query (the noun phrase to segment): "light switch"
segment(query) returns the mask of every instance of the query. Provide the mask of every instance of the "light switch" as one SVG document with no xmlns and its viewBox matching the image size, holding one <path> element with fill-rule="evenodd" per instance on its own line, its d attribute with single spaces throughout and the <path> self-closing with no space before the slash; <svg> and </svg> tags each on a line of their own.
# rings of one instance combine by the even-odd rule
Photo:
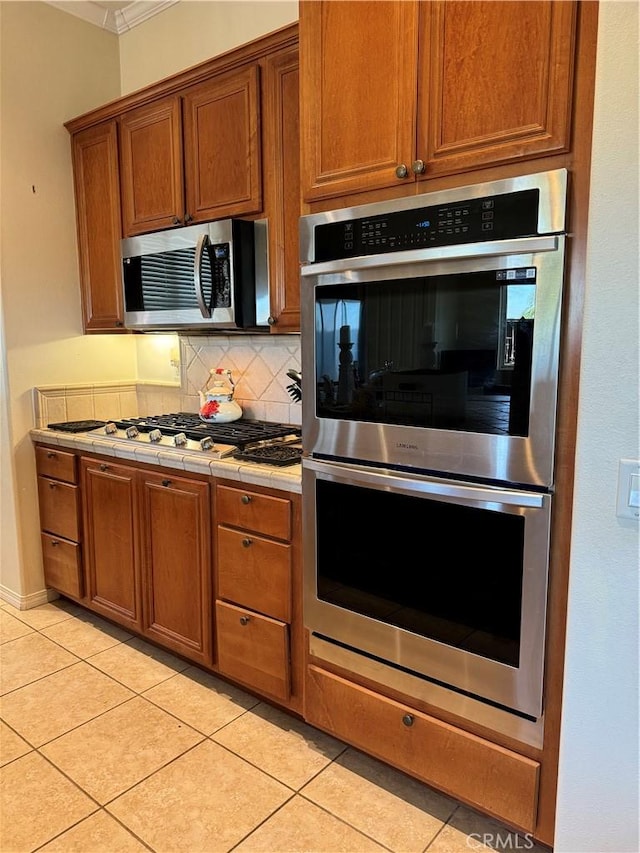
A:
<svg viewBox="0 0 640 853">
<path fill-rule="evenodd" d="M 629 518 L 636 519 L 640 518 L 640 460 L 621 459 L 619 463 L 617 498 L 617 508 L 616 515 L 621 518 Z"/>
</svg>

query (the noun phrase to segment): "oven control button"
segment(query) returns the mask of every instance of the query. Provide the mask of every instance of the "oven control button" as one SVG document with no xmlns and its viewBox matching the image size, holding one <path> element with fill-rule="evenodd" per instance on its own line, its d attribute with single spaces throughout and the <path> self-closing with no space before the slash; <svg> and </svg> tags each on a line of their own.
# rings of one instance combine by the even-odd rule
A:
<svg viewBox="0 0 640 853">
<path fill-rule="evenodd" d="M 134 439 L 138 437 L 139 436 L 139 432 L 136 426 L 131 426 L 126 429 L 126 437 L 129 439 Z"/>
<path fill-rule="evenodd" d="M 105 426 L 104 430 L 106 435 L 111 435 L 116 433 L 117 432 L 117 428 L 116 424 L 112 422 L 108 422 Z"/>
<path fill-rule="evenodd" d="M 185 433 L 179 433 L 174 436 L 173 442 L 175 446 L 183 446 L 187 444 L 187 438 Z"/>
<path fill-rule="evenodd" d="M 200 446 L 203 451 L 207 451 L 213 448 L 214 444 L 213 439 L 209 436 L 200 439 Z"/>
<path fill-rule="evenodd" d="M 154 429 L 149 432 L 148 437 L 149 435 L 149 441 L 154 443 L 161 441 L 162 435 L 161 431 L 158 429 Z"/>
</svg>

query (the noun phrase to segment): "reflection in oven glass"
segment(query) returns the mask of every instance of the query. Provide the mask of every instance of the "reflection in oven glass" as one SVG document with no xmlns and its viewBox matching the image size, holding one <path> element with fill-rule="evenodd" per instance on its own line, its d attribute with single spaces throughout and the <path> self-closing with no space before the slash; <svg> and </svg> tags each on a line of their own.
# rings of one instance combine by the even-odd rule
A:
<svg viewBox="0 0 640 853">
<path fill-rule="evenodd" d="M 316 482 L 318 598 L 350 611 L 511 666 L 519 666 L 524 540 L 524 520 L 522 516 L 321 480 Z"/>
</svg>

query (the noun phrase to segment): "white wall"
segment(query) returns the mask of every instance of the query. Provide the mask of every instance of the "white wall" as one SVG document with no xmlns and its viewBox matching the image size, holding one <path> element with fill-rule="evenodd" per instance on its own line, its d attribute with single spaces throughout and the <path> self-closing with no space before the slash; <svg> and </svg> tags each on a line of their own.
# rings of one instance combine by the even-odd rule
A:
<svg viewBox="0 0 640 853">
<path fill-rule="evenodd" d="M 0 593 L 21 597 L 27 603 L 43 593 L 34 457 L 29 435 L 33 422 L 31 389 L 37 385 L 135 378 L 135 346 L 130 338 L 82 335 L 70 145 L 63 122 L 118 96 L 120 90 L 118 37 L 40 2 L 1 2 L 0 7 L 0 118 L 1 122 L 0 167 L 2 178 L 0 248 L 3 365 L 2 476 L 0 481 L 3 532 L 0 559 Z"/>
<path fill-rule="evenodd" d="M 638 341 L 639 337 L 638 264 L 638 3 L 603 1 L 600 6 L 585 315 L 578 424 L 577 469 L 571 563 L 555 853 L 636 853 L 640 848 L 638 829 L 638 612 L 638 521 L 617 519 L 615 506 L 618 459 L 639 457 L 638 418 Z"/>
<path fill-rule="evenodd" d="M 126 33 L 120 37 L 122 94 L 126 94 L 234 48 L 298 20 L 298 0 L 182 0 L 177 4 Z"/>
</svg>

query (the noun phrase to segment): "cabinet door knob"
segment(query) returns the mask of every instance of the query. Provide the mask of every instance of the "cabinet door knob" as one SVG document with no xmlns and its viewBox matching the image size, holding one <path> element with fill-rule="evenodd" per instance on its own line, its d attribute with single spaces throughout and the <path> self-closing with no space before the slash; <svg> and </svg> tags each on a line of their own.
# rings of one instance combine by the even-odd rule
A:
<svg viewBox="0 0 640 853">
<path fill-rule="evenodd" d="M 187 224 L 193 220 L 193 218 L 191 215 L 187 213 L 185 216 L 184 220 L 185 224 Z"/>
<path fill-rule="evenodd" d="M 249 538 L 244 538 L 243 537 L 242 542 L 243 547 L 247 548 L 251 546 L 252 542 L 253 541 Z"/>
<path fill-rule="evenodd" d="M 413 725 L 414 721 L 414 716 L 410 714 L 406 714 L 402 717 L 402 721 L 405 726 L 410 727 Z"/>
<path fill-rule="evenodd" d="M 124 325 L 123 322 L 124 321 L 116 320 L 115 322 L 115 326 L 117 327 L 121 327 Z"/>
<path fill-rule="evenodd" d="M 181 224 L 181 221 L 178 216 L 173 216 L 172 220 L 172 224 L 177 225 Z"/>
<path fill-rule="evenodd" d="M 244 505 L 248 505 L 251 501 L 251 497 L 245 494 L 241 496 L 241 501 Z"/>
<path fill-rule="evenodd" d="M 245 625 L 249 624 L 250 620 L 250 616 L 241 616 L 239 621 L 241 625 L 245 626 Z"/>
<path fill-rule="evenodd" d="M 166 487 L 170 486 L 172 481 L 169 479 L 163 479 L 162 482 L 162 486 Z"/>
<path fill-rule="evenodd" d="M 103 472 L 107 471 L 109 467 L 108 465 L 103 463 L 104 464 L 100 464 L 99 469 L 99 470 Z"/>
<path fill-rule="evenodd" d="M 47 458 L 52 459 L 57 457 L 57 455 L 55 452 L 51 451 L 50 450 L 47 454 Z"/>
<path fill-rule="evenodd" d="M 270 325 L 276 325 L 277 323 L 277 318 L 271 315 L 267 318 L 267 323 Z"/>
<path fill-rule="evenodd" d="M 50 481 L 49 482 L 49 487 L 50 489 L 54 489 L 56 488 L 58 484 L 56 482 Z"/>
<path fill-rule="evenodd" d="M 424 161 L 420 159 L 416 159 L 412 164 L 412 170 L 415 175 L 422 174 L 426 171 L 426 165 Z"/>
<path fill-rule="evenodd" d="M 409 174 L 406 164 L 401 164 L 396 167 L 395 172 L 396 176 L 401 179 L 407 178 Z"/>
<path fill-rule="evenodd" d="M 54 547 L 59 545 L 60 544 L 58 540 L 53 539 L 52 541 L 51 539 L 51 545 L 54 546 Z"/>
</svg>

